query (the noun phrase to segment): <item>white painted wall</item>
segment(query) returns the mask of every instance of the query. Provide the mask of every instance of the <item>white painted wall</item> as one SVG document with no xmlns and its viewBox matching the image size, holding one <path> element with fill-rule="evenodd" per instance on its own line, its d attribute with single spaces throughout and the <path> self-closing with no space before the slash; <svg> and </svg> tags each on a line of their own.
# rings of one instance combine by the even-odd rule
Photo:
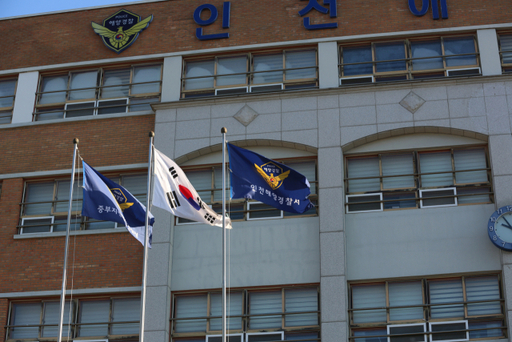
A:
<svg viewBox="0 0 512 342">
<path fill-rule="evenodd" d="M 34 108 L 39 77 L 39 72 L 27 72 L 25 73 L 19 73 L 18 80 L 12 120 L 12 123 L 27 123 L 32 122 L 32 115 Z"/>
</svg>

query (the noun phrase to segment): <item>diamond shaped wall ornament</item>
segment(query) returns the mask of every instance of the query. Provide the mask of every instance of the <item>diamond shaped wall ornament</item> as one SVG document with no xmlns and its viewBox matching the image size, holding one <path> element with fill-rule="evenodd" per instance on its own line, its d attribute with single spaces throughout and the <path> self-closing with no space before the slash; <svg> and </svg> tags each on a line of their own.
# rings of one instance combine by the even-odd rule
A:
<svg viewBox="0 0 512 342">
<path fill-rule="evenodd" d="M 237 112 L 234 116 L 235 119 L 245 126 L 248 126 L 259 114 L 246 104 L 244 107 Z"/>
<path fill-rule="evenodd" d="M 423 105 L 426 101 L 412 91 L 410 91 L 400 102 L 399 104 L 413 114 Z"/>
</svg>

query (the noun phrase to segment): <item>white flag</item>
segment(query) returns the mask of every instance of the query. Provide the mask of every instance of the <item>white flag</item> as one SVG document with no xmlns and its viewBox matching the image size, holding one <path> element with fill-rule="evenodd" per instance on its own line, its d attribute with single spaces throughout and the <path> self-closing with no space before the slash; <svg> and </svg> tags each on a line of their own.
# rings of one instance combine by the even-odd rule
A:
<svg viewBox="0 0 512 342">
<path fill-rule="evenodd" d="M 222 227 L 222 215 L 218 214 L 205 203 L 201 199 L 181 168 L 173 161 L 162 153 L 155 149 L 154 182 L 153 200 L 152 204 L 157 207 L 164 209 L 179 217 L 190 220 L 208 224 L 214 226 Z M 231 228 L 231 220 L 226 216 L 226 228 Z"/>
</svg>

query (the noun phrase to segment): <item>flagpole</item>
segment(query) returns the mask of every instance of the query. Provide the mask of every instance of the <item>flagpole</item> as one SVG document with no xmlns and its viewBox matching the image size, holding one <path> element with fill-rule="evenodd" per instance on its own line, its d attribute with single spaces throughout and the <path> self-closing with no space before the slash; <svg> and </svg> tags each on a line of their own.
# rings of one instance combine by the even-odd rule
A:
<svg viewBox="0 0 512 342">
<path fill-rule="evenodd" d="M 65 305 L 65 296 L 67 276 L 67 261 L 69 242 L 69 238 L 71 219 L 72 202 L 73 194 L 73 190 L 75 174 L 75 162 L 77 150 L 77 146 L 79 142 L 79 138 L 75 138 L 73 141 L 74 146 L 72 167 L 69 199 L 66 234 L 65 245 L 65 251 L 63 267 L 62 287 L 60 301 L 60 315 L 58 331 L 58 342 L 61 342 L 62 338 L 63 326 L 64 313 Z"/>
<path fill-rule="evenodd" d="M 226 200 L 225 196 L 226 184 L 226 165 L 225 160 L 226 138 L 227 128 L 222 126 L 221 132 L 223 136 L 222 157 L 222 271 L 223 275 L 222 276 L 222 342 L 226 342 L 226 278 L 226 228 Z"/>
<path fill-rule="evenodd" d="M 148 248 L 149 244 L 149 219 L 151 183 L 152 167 L 152 162 L 153 140 L 155 135 L 152 130 L 149 134 L 150 141 L 149 148 L 148 175 L 147 182 L 147 199 L 146 204 L 145 227 L 145 241 L 144 245 L 143 266 L 142 292 L 140 324 L 139 341 L 144 342 L 145 316 L 147 279 Z"/>
</svg>

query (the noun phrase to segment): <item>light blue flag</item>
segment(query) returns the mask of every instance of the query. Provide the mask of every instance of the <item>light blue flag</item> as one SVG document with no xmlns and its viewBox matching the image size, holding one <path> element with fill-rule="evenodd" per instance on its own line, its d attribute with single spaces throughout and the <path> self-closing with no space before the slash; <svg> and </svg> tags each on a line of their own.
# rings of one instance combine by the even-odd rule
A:
<svg viewBox="0 0 512 342">
<path fill-rule="evenodd" d="M 123 187 L 112 181 L 98 172 L 83 161 L 83 200 L 82 215 L 99 220 L 116 222 L 125 225 L 129 232 L 140 242 L 144 245 L 145 237 L 145 222 L 146 208 L 129 192 Z M 153 215 L 149 212 L 149 247 L 151 247 L 152 233 L 152 227 L 154 223 Z"/>
</svg>

